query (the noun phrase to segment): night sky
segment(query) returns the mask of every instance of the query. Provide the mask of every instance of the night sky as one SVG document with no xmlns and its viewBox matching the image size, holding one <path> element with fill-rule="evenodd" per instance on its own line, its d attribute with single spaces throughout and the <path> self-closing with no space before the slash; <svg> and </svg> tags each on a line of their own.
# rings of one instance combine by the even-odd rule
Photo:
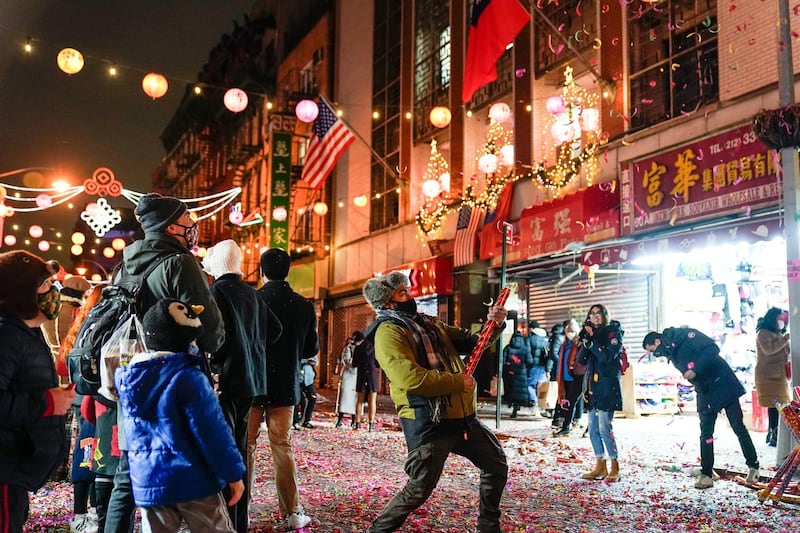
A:
<svg viewBox="0 0 800 533">
<path fill-rule="evenodd" d="M 70 183 L 79 184 L 98 167 L 109 167 L 126 188 L 142 192 L 149 191 L 151 174 L 165 155 L 159 137 L 177 108 L 187 83 L 195 81 L 211 50 L 225 33 L 232 32 L 234 20 L 241 23 L 255 0 L 4 0 L 0 4 L 0 173 L 24 167 L 52 167 L 60 170 Z M 70 77 L 59 69 L 55 61 L 59 49 L 72 46 L 83 53 L 86 63 L 82 71 Z M 152 70 L 167 77 L 171 88 L 166 96 L 154 101 L 141 90 L 141 78 Z M 70 231 L 77 213 L 61 206 L 47 210 L 47 217 L 38 216 L 43 226 Z M 24 225 L 30 216 L 20 214 L 6 220 L 6 226 L 16 223 Z M 30 36 L 35 50 L 29 56 L 22 51 L 22 45 Z M 22 185 L 21 177 L 1 178 L 0 182 Z M 111 63 L 118 65 L 119 74 L 113 79 L 107 73 Z M 74 200 L 81 205 L 92 198 L 82 194 Z M 133 207 L 128 201 L 120 200 L 113 205 Z"/>
</svg>

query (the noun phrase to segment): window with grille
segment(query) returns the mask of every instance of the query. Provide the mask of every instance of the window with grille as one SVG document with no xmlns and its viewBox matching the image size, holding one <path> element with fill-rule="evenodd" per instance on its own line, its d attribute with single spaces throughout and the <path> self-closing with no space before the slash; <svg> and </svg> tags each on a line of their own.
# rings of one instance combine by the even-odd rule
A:
<svg viewBox="0 0 800 533">
<path fill-rule="evenodd" d="M 440 105 L 447 106 L 449 102 L 450 70 L 450 44 L 449 1 L 437 0 L 419 0 L 415 2 L 414 72 L 414 136 L 416 141 L 424 141 L 436 130 L 428 119 L 428 112 L 434 107 Z"/>
<path fill-rule="evenodd" d="M 576 50 L 579 54 L 589 57 L 595 54 L 592 47 L 596 46 L 598 36 L 597 25 L 597 10 L 595 1 L 574 0 L 548 3 L 540 8 L 541 16 L 537 10 L 534 14 L 535 29 L 534 33 L 535 45 L 535 72 L 537 77 L 556 69 L 560 70 L 567 63 L 575 60 L 575 55 L 567 46 Z M 559 35 L 563 35 L 569 43 L 565 44 Z M 554 32 L 553 27 L 557 28 L 559 33 Z"/>
<path fill-rule="evenodd" d="M 373 77 L 372 98 L 373 110 L 378 112 L 378 118 L 373 120 L 371 136 L 371 145 L 376 154 L 384 160 L 389 168 L 399 167 L 400 93 L 400 37 L 402 13 L 401 0 L 375 0 L 373 47 Z M 370 208 L 370 231 L 376 231 L 398 223 L 399 219 L 399 205 L 398 196 L 394 191 L 396 186 L 395 177 L 389 173 L 383 164 L 373 157 L 370 172 L 371 195 Z"/>
<path fill-rule="evenodd" d="M 630 130 L 637 130 L 696 110 L 701 106 L 719 100 L 719 77 L 716 0 L 664 0 L 657 5 L 632 13 L 628 21 L 630 40 L 629 53 L 630 75 Z"/>
</svg>

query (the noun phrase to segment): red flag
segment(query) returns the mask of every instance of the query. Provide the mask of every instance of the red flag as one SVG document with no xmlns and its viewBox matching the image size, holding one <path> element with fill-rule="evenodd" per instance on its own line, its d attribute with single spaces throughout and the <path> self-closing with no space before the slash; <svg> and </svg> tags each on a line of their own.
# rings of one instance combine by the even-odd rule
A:
<svg viewBox="0 0 800 533">
<path fill-rule="evenodd" d="M 355 140 L 355 134 L 341 121 L 327 104 L 324 98 L 320 98 L 318 103 L 319 113 L 312 127 L 312 133 L 303 167 L 301 178 L 309 184 L 314 189 L 320 188 L 335 166 L 340 157 Z"/>
<path fill-rule="evenodd" d="M 459 212 L 455 237 L 454 250 L 454 267 L 466 265 L 472 263 L 475 259 L 475 241 L 477 229 L 483 214 L 482 208 L 473 208 L 463 203 Z"/>
<path fill-rule="evenodd" d="M 479 255 L 480 259 L 488 259 L 494 255 L 499 243 L 503 237 L 503 230 L 502 223 L 507 220 L 511 206 L 514 186 L 514 182 L 508 182 L 501 192 L 495 210 L 487 213 L 480 235 L 480 251 Z"/>
<path fill-rule="evenodd" d="M 474 6 L 469 30 L 466 60 L 462 92 L 462 102 L 468 102 L 476 90 L 484 85 L 497 79 L 496 63 L 510 43 L 530 20 L 530 13 L 521 6 L 518 0 L 480 0 Z"/>
</svg>

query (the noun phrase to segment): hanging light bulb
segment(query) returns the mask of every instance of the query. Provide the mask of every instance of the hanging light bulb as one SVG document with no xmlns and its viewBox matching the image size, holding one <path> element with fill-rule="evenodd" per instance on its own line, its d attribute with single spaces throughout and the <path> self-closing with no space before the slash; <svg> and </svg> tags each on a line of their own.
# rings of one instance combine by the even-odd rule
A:
<svg viewBox="0 0 800 533">
<path fill-rule="evenodd" d="M 328 211 L 328 207 L 326 203 L 319 201 L 321 202 L 316 202 L 313 207 L 313 212 L 319 216 L 323 216 L 326 215 Z"/>
</svg>

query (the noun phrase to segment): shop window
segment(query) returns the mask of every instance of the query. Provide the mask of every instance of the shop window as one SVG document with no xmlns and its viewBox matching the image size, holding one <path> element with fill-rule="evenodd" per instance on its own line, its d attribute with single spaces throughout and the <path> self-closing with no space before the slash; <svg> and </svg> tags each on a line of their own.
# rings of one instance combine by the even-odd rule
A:
<svg viewBox="0 0 800 533">
<path fill-rule="evenodd" d="M 395 168 L 399 161 L 400 95 L 400 34 L 402 14 L 402 5 L 400 0 L 376 0 L 375 4 L 374 27 L 372 104 L 378 118 L 373 120 L 371 136 L 371 147 L 377 155 L 387 161 L 390 168 Z M 371 164 L 370 179 L 371 200 L 370 205 L 370 231 L 379 230 L 397 223 L 399 216 L 399 204 L 397 194 L 385 194 L 389 190 L 393 191 L 396 186 L 395 177 L 388 173 L 384 165 L 373 157 Z"/>
<path fill-rule="evenodd" d="M 656 5 L 631 13 L 628 23 L 630 39 L 629 55 L 630 71 L 630 130 L 636 130 L 696 111 L 699 107 L 719 100 L 719 76 L 716 5 L 716 0 L 666 0 Z"/>
<path fill-rule="evenodd" d="M 428 119 L 427 111 L 438 105 L 448 105 L 450 78 L 450 46 L 449 1 L 435 0 L 418 0 L 415 4 L 414 79 L 414 108 L 419 111 L 414 114 L 414 129 L 415 139 L 419 141 L 424 140 L 434 132 L 435 128 Z"/>
<path fill-rule="evenodd" d="M 595 1 L 587 2 L 583 0 L 568 0 L 560 2 L 549 2 L 534 13 L 535 65 L 535 73 L 537 77 L 552 71 L 561 71 L 563 66 L 570 61 L 574 61 L 575 55 L 552 30 L 551 25 L 545 22 L 544 17 L 568 39 L 569 46 L 581 55 L 592 55 L 597 36 L 597 10 Z"/>
</svg>

